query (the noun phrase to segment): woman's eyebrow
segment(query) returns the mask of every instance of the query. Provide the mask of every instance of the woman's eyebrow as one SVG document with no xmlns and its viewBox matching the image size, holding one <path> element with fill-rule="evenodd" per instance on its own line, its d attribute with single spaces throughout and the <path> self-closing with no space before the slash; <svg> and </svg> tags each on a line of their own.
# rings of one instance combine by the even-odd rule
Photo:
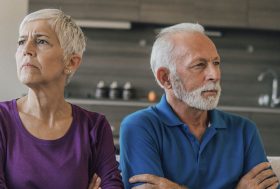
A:
<svg viewBox="0 0 280 189">
<path fill-rule="evenodd" d="M 39 37 L 45 37 L 49 38 L 50 37 L 46 34 L 38 33 L 36 33 L 31 36 L 34 36 L 38 38 Z M 19 38 L 26 38 L 29 36 L 27 35 L 20 35 Z"/>
</svg>

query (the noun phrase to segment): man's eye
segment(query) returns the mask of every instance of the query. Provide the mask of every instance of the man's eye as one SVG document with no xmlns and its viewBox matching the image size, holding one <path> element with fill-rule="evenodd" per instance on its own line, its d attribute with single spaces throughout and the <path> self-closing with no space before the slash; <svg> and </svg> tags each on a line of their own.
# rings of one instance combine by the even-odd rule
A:
<svg viewBox="0 0 280 189">
<path fill-rule="evenodd" d="M 205 66 L 205 63 L 199 63 L 197 64 L 193 67 L 200 68 L 201 68 Z"/>
<path fill-rule="evenodd" d="M 218 61 L 213 62 L 214 65 L 220 65 L 220 62 Z"/>
</svg>

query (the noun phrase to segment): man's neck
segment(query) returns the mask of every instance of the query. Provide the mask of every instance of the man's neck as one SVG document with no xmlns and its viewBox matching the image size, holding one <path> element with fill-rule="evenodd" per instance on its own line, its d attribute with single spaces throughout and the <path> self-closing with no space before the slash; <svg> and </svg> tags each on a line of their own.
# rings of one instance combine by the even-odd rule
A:
<svg viewBox="0 0 280 189">
<path fill-rule="evenodd" d="M 189 128 L 192 134 L 193 134 L 200 142 L 202 138 L 209 123 L 208 112 L 205 110 L 200 110 L 189 106 L 185 103 L 173 96 L 169 96 L 167 95 L 166 97 L 168 102 L 181 121 L 186 124 Z"/>
</svg>

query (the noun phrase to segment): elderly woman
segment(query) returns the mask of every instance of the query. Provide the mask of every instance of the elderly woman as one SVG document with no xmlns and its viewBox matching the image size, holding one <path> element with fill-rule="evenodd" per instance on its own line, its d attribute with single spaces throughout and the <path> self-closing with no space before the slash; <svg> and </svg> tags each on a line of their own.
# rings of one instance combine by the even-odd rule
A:
<svg viewBox="0 0 280 189">
<path fill-rule="evenodd" d="M 123 188 L 114 149 L 112 134 L 109 124 L 104 116 L 97 113 L 88 111 L 65 101 L 64 96 L 64 90 L 71 77 L 80 66 L 85 46 L 85 38 L 83 33 L 70 17 L 66 15 L 61 11 L 56 9 L 44 9 L 27 15 L 22 22 L 19 29 L 18 49 L 16 53 L 17 71 L 19 80 L 28 87 L 28 94 L 18 99 L 0 103 L 0 188 L 17 189 L 21 188 L 60 189 L 115 188 Z"/>
</svg>

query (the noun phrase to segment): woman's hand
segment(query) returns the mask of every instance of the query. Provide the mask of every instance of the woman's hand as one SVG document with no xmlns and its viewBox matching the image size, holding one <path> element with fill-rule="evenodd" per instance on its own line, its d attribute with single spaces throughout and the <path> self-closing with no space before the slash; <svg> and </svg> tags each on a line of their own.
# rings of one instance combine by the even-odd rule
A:
<svg viewBox="0 0 280 189">
<path fill-rule="evenodd" d="M 90 185 L 89 185 L 88 189 L 101 189 L 100 185 L 101 183 L 101 178 L 97 176 L 99 175 L 95 174 L 94 174 L 91 181 Z"/>
</svg>

